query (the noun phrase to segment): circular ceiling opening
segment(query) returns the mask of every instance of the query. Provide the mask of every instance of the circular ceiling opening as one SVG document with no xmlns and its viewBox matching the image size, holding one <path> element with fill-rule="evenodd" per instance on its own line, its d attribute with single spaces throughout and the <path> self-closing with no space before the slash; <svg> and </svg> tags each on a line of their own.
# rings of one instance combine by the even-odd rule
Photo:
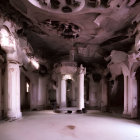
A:
<svg viewBox="0 0 140 140">
<path fill-rule="evenodd" d="M 61 14 L 70 13 L 78 12 L 78 11 L 82 10 L 85 5 L 85 0 L 28 0 L 31 4 L 43 10 L 45 10 L 49 12 Z"/>
</svg>

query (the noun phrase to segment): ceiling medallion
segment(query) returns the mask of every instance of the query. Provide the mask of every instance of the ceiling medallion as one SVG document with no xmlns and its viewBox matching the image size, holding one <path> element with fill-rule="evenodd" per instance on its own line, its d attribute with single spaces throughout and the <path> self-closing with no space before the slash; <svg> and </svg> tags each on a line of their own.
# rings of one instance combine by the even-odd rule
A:
<svg viewBox="0 0 140 140">
<path fill-rule="evenodd" d="M 63 13 L 72 13 L 77 12 L 83 9 L 85 5 L 85 0 L 28 0 L 30 3 L 39 8 L 43 10 L 45 10 L 49 12 L 62 14 Z"/>
<path fill-rule="evenodd" d="M 57 31 L 58 35 L 61 36 L 66 39 L 75 39 L 79 37 L 80 27 L 77 25 L 73 23 L 68 23 L 57 21 L 55 21 L 48 19 L 40 23 L 40 25 L 42 24 L 46 26 L 48 28 L 50 28 Z"/>
</svg>

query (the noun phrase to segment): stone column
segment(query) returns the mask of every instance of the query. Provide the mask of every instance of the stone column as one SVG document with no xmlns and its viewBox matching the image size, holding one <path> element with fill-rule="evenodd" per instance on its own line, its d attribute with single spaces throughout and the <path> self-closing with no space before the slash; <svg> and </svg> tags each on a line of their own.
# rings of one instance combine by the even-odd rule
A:
<svg viewBox="0 0 140 140">
<path fill-rule="evenodd" d="M 5 88 L 6 94 L 6 114 L 9 119 L 18 119 L 22 117 L 22 115 L 20 109 L 20 73 L 19 64 L 17 62 L 11 61 L 12 62 L 8 61 L 7 60 L 6 76 L 6 80 L 5 78 L 6 84 L 5 82 L 6 86 L 6 90 Z"/>
<path fill-rule="evenodd" d="M 71 92 L 72 96 L 71 95 L 72 99 L 71 97 L 72 101 L 72 106 L 75 107 L 76 105 L 76 97 L 75 93 L 76 95 L 75 90 L 75 83 L 76 82 L 72 81 L 72 94 Z"/>
<path fill-rule="evenodd" d="M 124 109 L 123 114 L 124 116 L 128 115 L 128 76 L 126 75 L 124 75 Z"/>
<path fill-rule="evenodd" d="M 83 110 L 81 109 L 85 108 L 84 103 L 84 76 L 86 69 L 81 65 L 79 69 L 78 76 L 78 110 Z"/>
<path fill-rule="evenodd" d="M 108 101 L 108 97 L 107 84 L 107 80 L 104 78 L 102 78 L 101 82 L 102 86 L 102 90 L 101 101 L 101 111 L 107 111 Z"/>
<path fill-rule="evenodd" d="M 38 87 L 38 96 L 37 100 L 38 104 L 38 108 L 36 109 L 40 110 L 45 109 L 46 105 L 46 90 L 47 92 L 46 87 L 46 77 L 44 76 L 39 76 Z"/>
<path fill-rule="evenodd" d="M 56 91 L 56 101 L 58 106 L 60 107 L 61 99 L 61 76 L 59 74 L 58 79 L 58 85 Z"/>
<path fill-rule="evenodd" d="M 66 107 L 66 81 L 65 78 L 64 80 L 62 76 L 61 83 L 61 89 L 60 102 L 60 107 Z"/>
<path fill-rule="evenodd" d="M 128 101 L 128 113 L 129 113 L 131 118 L 137 118 L 137 110 L 138 112 L 137 108 L 138 110 L 137 94 L 137 81 L 135 76 L 131 77 L 129 77 L 129 83 L 128 94 L 129 92 Z"/>
</svg>

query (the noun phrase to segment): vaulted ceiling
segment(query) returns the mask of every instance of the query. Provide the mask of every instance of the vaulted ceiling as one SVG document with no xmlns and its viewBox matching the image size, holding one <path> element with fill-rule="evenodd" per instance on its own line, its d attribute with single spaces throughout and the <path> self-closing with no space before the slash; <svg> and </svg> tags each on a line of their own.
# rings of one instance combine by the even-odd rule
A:
<svg viewBox="0 0 140 140">
<path fill-rule="evenodd" d="M 140 4 L 139 0 L 17 0 L 8 0 L 10 1 L 1 0 L 0 5 L 1 12 L 6 13 L 4 14 L 17 23 L 21 25 L 21 29 L 17 29 L 17 33 L 21 36 L 26 36 L 29 42 L 32 46 L 36 55 L 54 62 L 58 61 L 61 58 L 66 58 L 69 53 L 70 49 L 75 49 L 75 60 L 80 63 L 84 63 L 85 65 L 90 66 L 98 63 L 102 65 L 107 63 L 103 59 L 113 50 L 119 50 L 127 52 L 130 50 L 135 41 L 135 28 L 140 18 Z"/>
</svg>

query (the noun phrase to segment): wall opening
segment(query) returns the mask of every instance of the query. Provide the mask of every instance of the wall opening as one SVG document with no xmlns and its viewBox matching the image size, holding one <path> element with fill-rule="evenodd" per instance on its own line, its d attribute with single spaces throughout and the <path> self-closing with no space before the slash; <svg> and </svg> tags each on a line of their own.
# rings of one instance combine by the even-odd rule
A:
<svg viewBox="0 0 140 140">
<path fill-rule="evenodd" d="M 66 106 L 68 107 L 72 107 L 72 80 L 71 79 L 67 79 L 66 82 L 67 82 L 66 85 Z"/>
<path fill-rule="evenodd" d="M 22 73 L 21 74 L 21 111 L 30 110 L 30 82 L 29 78 Z"/>
<path fill-rule="evenodd" d="M 137 86 L 137 96 L 138 110 L 138 118 L 140 118 L 140 67 L 139 67 L 136 72 Z"/>
<path fill-rule="evenodd" d="M 124 103 L 124 77 L 122 73 L 121 75 L 117 76 L 114 82 L 112 80 L 112 89 L 111 94 L 109 98 L 110 102 L 109 102 L 111 110 L 111 111 L 116 113 L 121 114 L 123 113 Z"/>
</svg>

